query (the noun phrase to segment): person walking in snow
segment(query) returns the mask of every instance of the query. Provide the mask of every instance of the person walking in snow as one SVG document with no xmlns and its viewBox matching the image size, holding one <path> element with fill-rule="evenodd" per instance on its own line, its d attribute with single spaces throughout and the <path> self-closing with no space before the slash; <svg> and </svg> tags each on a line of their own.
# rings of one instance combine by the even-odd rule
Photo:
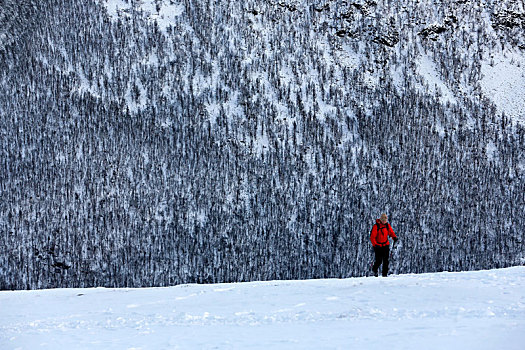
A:
<svg viewBox="0 0 525 350">
<path fill-rule="evenodd" d="M 370 239 L 372 243 L 375 255 L 375 262 L 372 269 L 374 276 L 378 277 L 378 269 L 382 263 L 382 276 L 385 277 L 388 275 L 389 258 L 389 237 L 392 237 L 395 243 L 398 239 L 391 226 L 388 222 L 388 217 L 384 212 L 376 222 L 371 231 Z"/>
</svg>

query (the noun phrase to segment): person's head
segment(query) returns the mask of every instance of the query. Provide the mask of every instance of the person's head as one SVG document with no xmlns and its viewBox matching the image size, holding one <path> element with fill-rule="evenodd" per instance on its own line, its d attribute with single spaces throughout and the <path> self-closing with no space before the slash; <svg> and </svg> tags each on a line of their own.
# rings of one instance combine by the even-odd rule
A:
<svg viewBox="0 0 525 350">
<path fill-rule="evenodd" d="M 384 224 L 386 224 L 388 220 L 388 217 L 386 213 L 382 213 L 380 219 L 380 221 Z"/>
</svg>

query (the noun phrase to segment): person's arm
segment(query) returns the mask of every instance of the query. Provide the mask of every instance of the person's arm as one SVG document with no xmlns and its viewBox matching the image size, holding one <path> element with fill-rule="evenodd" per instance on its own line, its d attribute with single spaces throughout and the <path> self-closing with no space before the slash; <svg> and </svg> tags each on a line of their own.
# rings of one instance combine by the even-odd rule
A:
<svg viewBox="0 0 525 350">
<path fill-rule="evenodd" d="M 388 226 L 388 233 L 391 238 L 393 238 L 393 239 L 395 243 L 398 239 L 398 238 L 395 233 L 393 229 L 389 223 Z"/>
<path fill-rule="evenodd" d="M 371 242 L 374 247 L 377 245 L 376 237 L 377 235 L 377 227 L 375 224 L 372 229 L 370 238 Z"/>
</svg>

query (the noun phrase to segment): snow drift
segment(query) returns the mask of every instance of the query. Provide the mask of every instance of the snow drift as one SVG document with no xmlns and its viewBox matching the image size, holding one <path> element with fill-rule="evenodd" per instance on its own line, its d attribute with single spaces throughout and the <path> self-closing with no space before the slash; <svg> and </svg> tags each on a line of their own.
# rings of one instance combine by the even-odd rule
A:
<svg viewBox="0 0 525 350">
<path fill-rule="evenodd" d="M 525 327 L 525 266 L 505 269 L 469 272 L 410 275 L 396 275 L 385 278 L 361 278 L 198 285 L 183 285 L 167 288 L 139 289 L 67 289 L 0 292 L 0 305 L 3 316 L 0 321 L 0 349 L 210 349 L 322 349 L 413 349 L 423 347 L 427 349 L 523 349 L 523 331 Z"/>
</svg>

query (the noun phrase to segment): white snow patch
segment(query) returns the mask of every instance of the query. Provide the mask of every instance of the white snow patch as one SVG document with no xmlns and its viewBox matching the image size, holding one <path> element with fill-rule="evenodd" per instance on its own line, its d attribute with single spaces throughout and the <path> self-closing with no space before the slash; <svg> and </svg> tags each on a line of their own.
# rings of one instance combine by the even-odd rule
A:
<svg viewBox="0 0 525 350">
<path fill-rule="evenodd" d="M 157 9 L 156 0 L 142 0 L 140 1 L 135 1 L 137 11 L 141 11 L 149 20 L 157 22 L 160 29 L 164 31 L 175 22 L 176 17 L 180 16 L 184 11 L 184 5 L 178 1 L 168 0 L 161 0 L 157 1 L 159 6 Z M 106 7 L 110 18 L 115 19 L 119 17 L 128 16 L 132 9 L 132 5 L 133 1 L 121 0 L 101 0 Z"/>
<path fill-rule="evenodd" d="M 337 57 L 342 65 L 343 66 L 349 68 L 354 69 L 358 68 L 361 60 L 361 55 L 360 55 L 351 48 L 349 44 L 343 44 L 342 49 L 337 51 Z"/>
<path fill-rule="evenodd" d="M 144 59 L 144 63 L 148 65 L 154 66 L 158 66 L 159 64 L 159 59 L 158 55 L 154 52 L 152 52 Z"/>
<path fill-rule="evenodd" d="M 393 84 L 398 90 L 402 89 L 405 82 L 405 78 L 403 74 L 402 66 L 400 65 L 392 65 L 390 68 L 390 72 L 392 79 Z"/>
<path fill-rule="evenodd" d="M 170 128 L 173 124 L 172 118 L 168 117 L 167 118 L 161 121 L 160 126 L 162 128 Z"/>
<path fill-rule="evenodd" d="M 197 211 L 190 210 L 189 212 L 188 210 L 188 215 L 189 219 L 193 221 L 195 223 L 197 223 L 202 226 L 203 225 L 207 222 L 207 215 L 205 211 L 203 210 L 195 210 Z"/>
<path fill-rule="evenodd" d="M 432 94 L 441 93 L 440 100 L 443 103 L 449 102 L 452 103 L 456 103 L 456 99 L 451 91 L 443 81 L 441 80 L 440 75 L 433 60 L 427 55 L 421 55 L 417 62 L 417 71 L 425 80 L 428 85 L 429 91 Z"/>
<path fill-rule="evenodd" d="M 199 96 L 201 94 L 207 89 L 211 87 L 211 76 L 204 76 L 200 70 L 197 70 L 194 74 L 192 80 L 193 92 L 195 96 Z"/>
<path fill-rule="evenodd" d="M 516 52 L 505 51 L 504 53 L 492 53 L 492 56 L 485 56 L 482 62 L 481 67 L 482 78 L 480 82 L 483 93 L 494 102 L 499 113 L 504 113 L 513 120 L 520 123 L 525 124 L 525 59 L 520 53 Z"/>
<path fill-rule="evenodd" d="M 131 7 L 131 3 L 124 0 L 102 0 L 103 4 L 105 5 L 107 10 L 110 17 L 111 18 L 116 19 L 121 15 L 123 11 L 128 11 Z"/>
<path fill-rule="evenodd" d="M 371 89 L 375 88 L 375 87 L 379 86 L 379 77 L 368 71 L 367 70 L 364 74 L 364 78 L 363 81 L 366 86 Z"/>
<path fill-rule="evenodd" d="M 244 112 L 242 107 L 239 102 L 240 91 L 235 91 L 233 92 L 232 92 L 229 100 L 224 103 L 223 104 L 226 114 L 227 118 L 231 120 L 232 117 L 242 117 L 244 116 Z"/>
<path fill-rule="evenodd" d="M 262 134 L 264 135 L 258 135 L 254 141 L 254 146 L 255 152 L 259 155 L 269 150 L 269 140 L 267 134 Z"/>
<path fill-rule="evenodd" d="M 64 289 L 29 291 L 0 291 L 2 314 L 0 320 L 0 349 L 7 349 L 197 349 L 225 348 L 233 349 L 419 349 L 423 343 L 426 349 L 465 349 L 490 350 L 494 349 L 523 350 L 523 331 L 525 323 L 525 266 L 487 271 L 409 275 L 394 275 L 387 278 L 360 278 L 295 281 L 283 281 L 198 285 L 183 285 L 167 288 L 121 289 Z"/>
<path fill-rule="evenodd" d="M 489 141 L 486 146 L 486 154 L 487 158 L 489 161 L 493 161 L 498 159 L 497 152 L 498 151 L 496 146 L 495 145 L 492 141 Z"/>
<path fill-rule="evenodd" d="M 435 123 L 435 126 L 436 130 L 440 136 L 440 137 L 444 137 L 445 135 L 445 129 L 442 124 L 441 121 L 442 120 L 437 119 Z"/>
<path fill-rule="evenodd" d="M 140 79 L 136 79 L 134 86 L 129 86 L 126 93 L 124 97 L 127 105 L 131 113 L 136 113 L 140 110 L 146 108 L 148 101 L 147 96 L 147 92 L 145 88 Z M 131 90 L 135 88 L 135 86 L 138 91 L 138 100 L 134 95 L 133 91 Z"/>
<path fill-rule="evenodd" d="M 295 78 L 293 73 L 291 69 L 288 65 L 282 65 L 280 69 L 278 73 L 279 73 L 279 77 L 283 84 L 285 86 L 289 85 L 294 82 Z M 268 81 L 266 76 L 262 77 L 267 80 L 263 81 Z"/>
<path fill-rule="evenodd" d="M 518 167 L 519 171 L 521 175 L 525 175 L 525 159 L 521 158 L 523 159 L 519 160 Z M 525 261 L 523 263 L 525 266 Z"/>
<path fill-rule="evenodd" d="M 210 123 L 213 127 L 216 123 L 217 119 L 220 115 L 221 111 L 220 104 L 213 102 L 214 103 L 206 104 L 205 108 L 208 113 Z"/>
</svg>

